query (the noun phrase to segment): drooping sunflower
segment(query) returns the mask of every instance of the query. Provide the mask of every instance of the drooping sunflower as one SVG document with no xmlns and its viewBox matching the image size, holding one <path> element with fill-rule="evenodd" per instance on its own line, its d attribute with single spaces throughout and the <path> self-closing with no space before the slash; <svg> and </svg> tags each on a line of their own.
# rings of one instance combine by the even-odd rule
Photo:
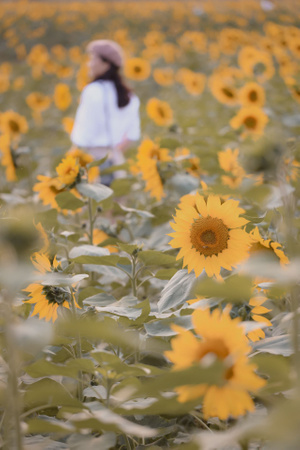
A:
<svg viewBox="0 0 300 450">
<path fill-rule="evenodd" d="M 136 58 L 131 58 L 129 59 L 125 62 L 124 73 L 126 77 L 133 80 L 140 81 L 146 80 L 149 76 L 151 72 L 151 67 L 150 63 L 146 60 L 142 58 L 134 57 Z"/>
<path fill-rule="evenodd" d="M 268 117 L 261 108 L 254 106 L 249 107 L 243 107 L 238 111 L 237 115 L 230 120 L 230 124 L 233 129 L 237 129 L 242 128 L 243 132 L 241 135 L 242 138 L 249 136 L 253 137 L 254 139 L 260 137 L 263 133 L 266 125 L 268 121 Z"/>
<path fill-rule="evenodd" d="M 249 82 L 239 90 L 239 100 L 242 106 L 254 106 L 261 107 L 264 105 L 265 101 L 265 92 L 262 86 L 257 83 L 253 82 Z"/>
<path fill-rule="evenodd" d="M 0 127 L 1 131 L 5 134 L 9 134 L 13 139 L 19 138 L 20 134 L 25 134 L 28 130 L 28 126 L 27 121 L 25 117 L 15 112 L 15 111 L 10 110 L 5 112 L 0 115 Z"/>
<path fill-rule="evenodd" d="M 64 191 L 64 188 L 58 178 L 54 178 L 47 176 L 42 175 L 38 175 L 37 178 L 39 181 L 33 187 L 33 191 L 38 193 L 40 199 L 44 205 L 49 205 L 55 209 L 60 210 L 56 201 L 55 198 L 58 194 Z"/>
<path fill-rule="evenodd" d="M 212 93 L 215 98 L 221 103 L 230 106 L 235 106 L 238 102 L 238 91 L 231 80 L 225 80 L 221 74 L 213 74 L 209 79 L 209 86 Z"/>
<path fill-rule="evenodd" d="M 59 83 L 55 86 L 54 97 L 54 101 L 57 108 L 64 111 L 65 110 L 69 107 L 72 101 L 72 97 L 70 91 L 69 86 L 63 83 Z"/>
<path fill-rule="evenodd" d="M 77 161 L 77 158 L 69 154 L 61 162 L 56 168 L 56 171 L 58 175 L 58 180 L 61 184 L 65 185 L 69 185 L 73 184 L 76 180 L 79 174 L 80 165 Z"/>
<path fill-rule="evenodd" d="M 147 102 L 146 109 L 148 115 L 157 125 L 162 126 L 167 126 L 172 124 L 173 120 L 173 112 L 169 104 L 156 98 L 152 98 Z"/>
<path fill-rule="evenodd" d="M 239 216 L 245 212 L 239 205 L 238 201 L 232 199 L 222 202 L 219 196 L 209 195 L 207 200 L 197 192 L 194 197 L 195 206 L 185 204 L 181 210 L 176 210 L 175 223 L 169 223 L 175 232 L 170 234 L 173 239 L 169 244 L 174 248 L 180 248 L 177 259 L 183 258 L 183 266 L 187 266 L 189 272 L 193 269 L 197 278 L 204 269 L 209 277 L 215 276 L 219 278 L 222 267 L 228 270 L 232 270 L 237 264 L 247 258 L 250 244 L 250 237 L 241 227 L 249 221 Z"/>
<path fill-rule="evenodd" d="M 176 388 L 179 402 L 185 402 L 203 396 L 203 412 L 206 419 L 210 417 L 219 417 L 222 421 L 230 417 L 239 417 L 249 411 L 253 411 L 255 406 L 249 392 L 254 392 L 264 386 L 265 381 L 255 374 L 256 366 L 250 363 L 247 355 L 251 349 L 242 327 L 239 326 L 240 318 L 231 319 L 228 310 L 221 311 L 216 308 L 211 315 L 209 309 L 203 310 L 197 310 L 192 313 L 192 320 L 195 333 L 177 326 L 172 327 L 179 333 L 171 340 L 172 350 L 165 352 L 166 357 L 174 364 L 174 369 L 180 370 L 190 367 L 195 364 L 199 364 L 206 355 L 211 354 L 224 363 L 223 386 L 204 384 L 181 386 Z"/>
<path fill-rule="evenodd" d="M 95 159 L 89 154 L 83 151 L 78 148 L 74 148 L 67 152 L 67 155 L 71 156 L 76 159 L 80 166 L 80 167 L 87 168 L 85 167 Z M 91 182 L 95 180 L 99 175 L 100 172 L 98 167 L 92 167 L 87 171 L 88 177 L 88 181 Z"/>
<path fill-rule="evenodd" d="M 44 319 L 47 321 L 55 322 L 58 316 L 58 308 L 64 307 L 70 310 L 70 306 L 69 306 L 73 293 L 64 287 L 43 285 L 39 283 L 32 283 L 22 290 L 29 293 L 30 300 L 26 300 L 25 303 L 33 304 L 35 305 L 33 310 L 31 316 L 39 315 L 39 319 Z M 48 273 L 60 271 L 60 265 L 55 256 L 52 262 L 50 260 L 45 254 L 39 253 L 34 253 L 31 258 L 33 264 L 39 273 Z M 74 298 L 75 305 L 78 309 L 79 307 Z"/>
<path fill-rule="evenodd" d="M 9 134 L 4 134 L 0 136 L 0 153 L 2 153 L 1 163 L 5 168 L 5 173 L 7 181 L 16 181 L 17 179 L 15 162 L 13 156 L 13 151 L 11 148 L 11 139 Z"/>
</svg>

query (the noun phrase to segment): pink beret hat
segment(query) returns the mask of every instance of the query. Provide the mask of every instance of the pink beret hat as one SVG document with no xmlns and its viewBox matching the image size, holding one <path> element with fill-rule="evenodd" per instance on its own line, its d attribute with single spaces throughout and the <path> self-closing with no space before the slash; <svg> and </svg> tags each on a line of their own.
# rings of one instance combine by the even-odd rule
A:
<svg viewBox="0 0 300 450">
<path fill-rule="evenodd" d="M 124 57 L 122 48 L 115 42 L 111 40 L 95 40 L 90 42 L 87 46 L 87 51 L 95 54 L 106 59 L 114 64 L 118 67 L 122 67 L 124 63 Z"/>
</svg>

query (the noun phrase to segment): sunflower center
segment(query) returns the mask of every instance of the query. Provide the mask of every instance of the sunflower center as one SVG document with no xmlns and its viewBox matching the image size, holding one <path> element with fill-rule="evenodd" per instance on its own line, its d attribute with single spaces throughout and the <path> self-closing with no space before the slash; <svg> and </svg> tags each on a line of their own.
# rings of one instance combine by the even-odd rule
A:
<svg viewBox="0 0 300 450">
<path fill-rule="evenodd" d="M 223 93 L 229 98 L 234 98 L 234 94 L 232 90 L 229 88 L 226 87 L 222 89 Z"/>
<path fill-rule="evenodd" d="M 255 117 L 249 116 L 244 120 L 244 125 L 249 129 L 254 129 L 256 128 L 257 120 Z"/>
<path fill-rule="evenodd" d="M 165 112 L 163 108 L 159 107 L 157 109 L 158 114 L 163 118 L 165 118 Z"/>
<path fill-rule="evenodd" d="M 9 126 L 12 131 L 17 133 L 18 131 L 19 133 L 20 128 L 18 123 L 14 120 L 10 119 L 9 122 Z"/>
<path fill-rule="evenodd" d="M 47 299 L 49 304 L 55 304 L 62 305 L 65 301 L 69 301 L 70 299 L 70 295 L 68 291 L 67 291 L 63 288 L 56 286 L 44 286 L 43 291 L 44 294 Z"/>
<path fill-rule="evenodd" d="M 210 217 L 202 218 L 204 217 L 198 219 L 192 224 L 191 228 L 190 237 L 192 245 L 197 251 L 205 256 L 217 255 L 227 248 L 227 242 L 229 238 L 229 231 L 227 227 L 222 220 L 217 218 Z"/>
<path fill-rule="evenodd" d="M 151 152 L 150 156 L 152 160 L 153 159 L 159 160 L 161 159 L 160 157 L 160 153 L 159 149 L 152 149 Z"/>
<path fill-rule="evenodd" d="M 249 100 L 252 102 L 256 102 L 258 98 L 257 92 L 255 90 L 251 90 L 253 91 L 250 91 L 249 96 Z"/>
<path fill-rule="evenodd" d="M 134 72 L 136 73 L 140 73 L 141 71 L 141 67 L 137 66 L 134 67 Z"/>
</svg>

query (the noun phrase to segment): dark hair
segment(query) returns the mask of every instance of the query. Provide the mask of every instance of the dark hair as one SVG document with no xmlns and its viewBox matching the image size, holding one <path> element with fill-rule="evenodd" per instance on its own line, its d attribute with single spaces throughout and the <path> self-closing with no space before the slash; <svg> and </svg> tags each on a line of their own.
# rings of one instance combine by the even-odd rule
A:
<svg viewBox="0 0 300 450">
<path fill-rule="evenodd" d="M 129 103 L 130 99 L 131 90 L 124 82 L 119 71 L 119 67 L 104 57 L 100 56 L 102 60 L 110 64 L 110 68 L 103 74 L 95 78 L 93 81 L 102 80 L 108 80 L 113 82 L 117 91 L 118 105 L 119 108 L 125 107 Z"/>
</svg>

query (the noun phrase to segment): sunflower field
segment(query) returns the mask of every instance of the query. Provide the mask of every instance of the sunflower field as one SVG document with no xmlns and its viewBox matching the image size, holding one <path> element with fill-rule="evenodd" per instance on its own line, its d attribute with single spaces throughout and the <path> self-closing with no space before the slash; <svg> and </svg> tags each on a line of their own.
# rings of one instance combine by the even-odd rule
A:
<svg viewBox="0 0 300 450">
<path fill-rule="evenodd" d="M 110 450 L 151 450 L 168 449 L 193 450 L 300 449 L 300 294 L 299 286 L 300 188 L 300 2 L 290 0 L 106 1 L 2 1 L 0 5 L 0 311 L 0 447 L 6 450 Z M 86 149 L 72 146 L 70 134 L 82 90 L 88 83 L 86 44 L 95 39 L 112 39 L 123 47 L 126 57 L 123 75 L 140 100 L 142 138 L 127 148 L 125 164 L 102 169 L 104 160 L 95 160 Z M 123 174 L 108 186 L 100 182 L 103 177 L 120 170 Z"/>
</svg>

